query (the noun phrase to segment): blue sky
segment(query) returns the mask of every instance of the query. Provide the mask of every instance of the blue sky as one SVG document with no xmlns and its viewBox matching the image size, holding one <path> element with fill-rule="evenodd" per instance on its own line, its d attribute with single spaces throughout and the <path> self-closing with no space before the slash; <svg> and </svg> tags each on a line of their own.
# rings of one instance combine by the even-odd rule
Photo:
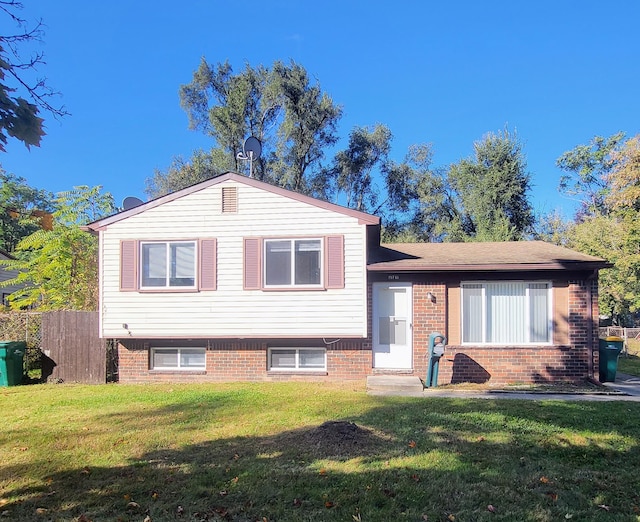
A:
<svg viewBox="0 0 640 522">
<path fill-rule="evenodd" d="M 632 136 L 640 133 L 640 30 L 640 2 L 634 0 L 485 1 L 323 1 L 283 0 L 238 2 L 217 0 L 153 1 L 26 0 L 21 15 L 29 20 L 42 18 L 47 27 L 42 46 L 48 64 L 41 69 L 71 114 L 58 122 L 45 114 L 47 134 L 40 147 L 29 150 L 13 139 L 0 159 L 3 169 L 25 178 L 31 186 L 57 192 L 79 185 L 101 185 L 120 202 L 128 194 L 145 199 L 145 180 L 157 169 L 166 169 L 174 156 L 190 157 L 194 149 L 211 147 L 208 137 L 188 129 L 188 120 L 179 105 L 178 86 L 189 82 L 203 55 L 211 64 L 229 60 L 237 72 L 246 64 L 270 66 L 275 60 L 296 60 L 345 111 L 339 129 L 343 147 L 352 127 L 385 123 L 394 135 L 391 157 L 401 162 L 410 144 L 431 142 L 435 150 L 434 165 L 447 165 L 473 154 L 473 144 L 489 131 L 516 130 L 523 143 L 533 181 L 532 200 L 538 212 L 560 211 L 570 217 L 576 204 L 556 191 L 560 173 L 554 162 L 562 153 L 598 135 L 607 136 L 621 130 Z"/>
</svg>

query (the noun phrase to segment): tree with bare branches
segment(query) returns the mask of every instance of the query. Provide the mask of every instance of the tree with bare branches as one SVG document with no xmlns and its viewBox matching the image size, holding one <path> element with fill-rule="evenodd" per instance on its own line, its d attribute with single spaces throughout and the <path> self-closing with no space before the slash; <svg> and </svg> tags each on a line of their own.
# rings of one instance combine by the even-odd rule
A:
<svg viewBox="0 0 640 522">
<path fill-rule="evenodd" d="M 0 152 L 6 152 L 5 146 L 9 138 L 15 138 L 24 143 L 29 149 L 31 145 L 39 146 L 42 138 L 45 134 L 43 127 L 43 119 L 39 115 L 42 111 L 47 112 L 56 118 L 69 114 L 63 106 L 55 106 L 51 100 L 60 94 L 50 87 L 44 77 L 31 78 L 32 74 L 45 64 L 43 52 L 37 52 L 25 57 L 24 47 L 31 42 L 40 42 L 44 34 L 43 20 L 36 21 L 34 25 L 29 23 L 18 15 L 24 6 L 18 0 L 0 0 L 0 18 L 8 19 L 14 26 L 14 31 L 9 34 L 0 34 Z M 11 25 L 3 23 L 3 28 Z"/>
</svg>

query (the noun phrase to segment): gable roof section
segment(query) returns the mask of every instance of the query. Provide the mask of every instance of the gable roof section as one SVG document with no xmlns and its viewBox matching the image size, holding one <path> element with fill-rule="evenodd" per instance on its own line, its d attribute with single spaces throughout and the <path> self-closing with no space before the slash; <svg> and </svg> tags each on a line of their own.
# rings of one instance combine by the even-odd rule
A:
<svg viewBox="0 0 640 522">
<path fill-rule="evenodd" d="M 232 181 L 250 186 L 301 202 L 358 219 L 361 224 L 376 225 L 380 223 L 379 217 L 314 198 L 232 172 L 229 172 L 164 196 L 155 199 L 133 208 L 93 222 L 83 227 L 90 231 L 97 231 L 119 221 L 191 194 L 228 181 Z"/>
<path fill-rule="evenodd" d="M 596 270 L 613 266 L 603 259 L 541 241 L 520 241 L 516 242 L 429 243 L 384 244 L 371 256 L 368 271 L 428 272 L 481 271 L 520 271 L 543 270 L 565 270 L 569 269 Z"/>
</svg>

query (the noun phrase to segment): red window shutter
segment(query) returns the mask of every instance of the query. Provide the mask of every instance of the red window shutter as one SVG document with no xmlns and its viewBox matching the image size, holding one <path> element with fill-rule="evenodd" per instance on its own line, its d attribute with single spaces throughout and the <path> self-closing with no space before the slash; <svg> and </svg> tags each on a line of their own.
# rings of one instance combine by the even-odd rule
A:
<svg viewBox="0 0 640 522">
<path fill-rule="evenodd" d="M 244 238 L 244 290 L 255 290 L 261 288 L 261 240 L 258 238 Z"/>
<path fill-rule="evenodd" d="M 326 275 L 325 284 L 326 288 L 331 289 L 344 288 L 344 238 L 341 234 L 340 236 L 330 236 L 326 237 Z"/>
<path fill-rule="evenodd" d="M 216 239 L 202 239 L 199 243 L 199 290 L 216 290 L 217 284 L 217 273 L 216 266 L 217 256 Z"/>
<path fill-rule="evenodd" d="M 138 290 L 138 242 L 134 240 L 126 240 L 121 241 L 120 256 L 120 291 L 134 291 Z"/>
</svg>

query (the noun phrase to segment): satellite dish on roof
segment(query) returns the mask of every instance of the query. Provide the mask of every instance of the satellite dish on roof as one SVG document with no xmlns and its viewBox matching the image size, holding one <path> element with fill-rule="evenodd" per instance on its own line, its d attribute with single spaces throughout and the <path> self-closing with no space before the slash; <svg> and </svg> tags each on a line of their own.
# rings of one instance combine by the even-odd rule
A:
<svg viewBox="0 0 640 522">
<path fill-rule="evenodd" d="M 124 210 L 128 210 L 136 207 L 143 204 L 143 201 L 136 197 L 130 196 L 124 198 L 122 205 Z"/>
<path fill-rule="evenodd" d="M 242 160 L 249 160 L 250 166 L 250 170 L 249 177 L 252 178 L 252 169 L 253 161 L 259 159 L 262 150 L 262 146 L 260 140 L 250 135 L 245 141 L 243 145 L 243 152 L 237 154 L 237 159 Z"/>
</svg>

